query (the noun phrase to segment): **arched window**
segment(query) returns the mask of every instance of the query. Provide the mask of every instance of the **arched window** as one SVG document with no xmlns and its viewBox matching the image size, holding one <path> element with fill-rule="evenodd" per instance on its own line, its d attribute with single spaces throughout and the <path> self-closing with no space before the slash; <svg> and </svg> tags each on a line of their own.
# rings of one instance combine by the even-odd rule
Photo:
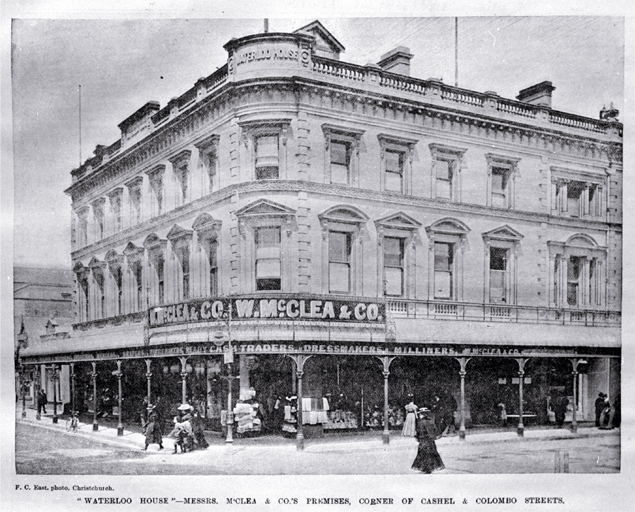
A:
<svg viewBox="0 0 635 512">
<path fill-rule="evenodd" d="M 346 205 L 340 205 L 330 208 L 318 216 L 322 227 L 323 251 L 323 267 L 322 271 L 323 293 L 354 295 L 361 295 L 363 287 L 361 270 L 363 258 L 362 234 L 368 220 L 368 216 L 360 210 L 354 207 Z"/>
<path fill-rule="evenodd" d="M 123 252 L 128 265 L 128 270 L 131 275 L 132 286 L 130 288 L 130 302 L 134 311 L 142 311 L 147 308 L 144 302 L 143 262 L 143 255 L 144 249 L 136 246 L 131 242 L 126 247 Z"/>
<path fill-rule="evenodd" d="M 200 295 L 203 296 L 216 297 L 220 294 L 219 281 L 219 265 L 218 261 L 220 230 L 222 223 L 216 220 L 210 215 L 206 213 L 199 215 L 193 224 L 192 228 L 197 234 L 199 251 L 202 257 L 200 266 L 203 273 L 200 280 L 202 289 Z"/>
<path fill-rule="evenodd" d="M 517 261 L 520 242 L 524 236 L 509 226 L 505 225 L 482 234 L 485 252 L 485 270 L 484 303 L 503 304 L 516 304 L 518 292 L 517 287 Z"/>
<path fill-rule="evenodd" d="M 295 210 L 269 200 L 262 199 L 239 209 L 236 213 L 238 220 L 240 239 L 241 267 L 243 292 L 272 290 L 289 291 L 291 284 L 292 272 L 295 268 L 291 266 L 291 243 L 290 239 L 295 225 Z"/>
<path fill-rule="evenodd" d="M 181 300 L 188 300 L 191 296 L 191 264 L 190 257 L 191 253 L 192 231 L 184 229 L 177 225 L 174 225 L 168 234 L 167 239 L 171 242 L 173 254 L 175 255 L 178 263 L 177 268 L 177 282 L 178 288 L 177 297 Z"/>
<path fill-rule="evenodd" d="M 463 255 L 467 234 L 470 230 L 465 224 L 458 220 L 449 218 L 445 218 L 437 221 L 426 228 L 429 240 L 429 299 L 456 301 L 463 301 Z"/>
<path fill-rule="evenodd" d="M 146 238 L 143 245 L 147 252 L 149 261 L 152 269 L 148 279 L 149 283 L 149 301 L 151 305 L 159 305 L 164 304 L 166 300 L 165 271 L 165 253 L 167 240 L 160 239 L 157 235 L 153 233 Z"/>
<path fill-rule="evenodd" d="M 565 242 L 548 241 L 550 264 L 550 305 L 555 307 L 574 308 L 600 307 L 606 305 L 606 262 L 607 248 L 599 246 L 591 236 L 584 234 L 578 234 L 571 237 Z"/>
<path fill-rule="evenodd" d="M 402 297 L 413 298 L 415 294 L 415 248 L 419 230 L 421 224 L 405 213 L 401 212 L 375 221 L 378 239 L 378 255 L 379 269 L 378 280 L 382 285 L 383 295 L 390 297 Z"/>
</svg>

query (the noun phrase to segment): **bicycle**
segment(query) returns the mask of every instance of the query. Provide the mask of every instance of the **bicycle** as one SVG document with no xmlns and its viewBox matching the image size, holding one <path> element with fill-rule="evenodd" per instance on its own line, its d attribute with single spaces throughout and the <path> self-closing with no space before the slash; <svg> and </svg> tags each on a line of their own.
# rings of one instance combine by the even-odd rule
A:
<svg viewBox="0 0 635 512">
<path fill-rule="evenodd" d="M 78 431 L 79 425 L 77 414 L 75 411 L 66 421 L 66 429 L 67 431 L 71 431 L 74 433 Z"/>
</svg>

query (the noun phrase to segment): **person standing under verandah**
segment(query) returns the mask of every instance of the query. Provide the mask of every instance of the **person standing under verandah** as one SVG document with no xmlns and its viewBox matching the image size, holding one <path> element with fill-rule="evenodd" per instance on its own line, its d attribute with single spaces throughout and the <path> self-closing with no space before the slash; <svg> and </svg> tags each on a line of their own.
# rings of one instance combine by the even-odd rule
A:
<svg viewBox="0 0 635 512">
<path fill-rule="evenodd" d="M 48 404 L 48 400 L 47 395 L 44 389 L 42 389 L 38 392 L 37 396 L 37 400 L 38 414 L 39 416 L 42 412 L 47 415 L 46 406 Z"/>
<path fill-rule="evenodd" d="M 416 437 L 416 414 L 418 409 L 413 400 L 414 398 L 412 394 L 408 395 L 409 402 L 405 407 L 406 413 L 406 417 L 402 431 L 402 436 L 409 437 Z"/>
</svg>

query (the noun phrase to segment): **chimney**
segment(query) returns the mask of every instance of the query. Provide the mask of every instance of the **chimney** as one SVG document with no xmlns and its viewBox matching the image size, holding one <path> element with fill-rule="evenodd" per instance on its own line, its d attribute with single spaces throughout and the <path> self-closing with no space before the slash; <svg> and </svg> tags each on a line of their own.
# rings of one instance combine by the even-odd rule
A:
<svg viewBox="0 0 635 512">
<path fill-rule="evenodd" d="M 610 121 L 613 122 L 618 122 L 619 110 L 615 108 L 612 102 L 611 102 L 609 110 L 604 106 L 600 112 L 600 120 Z"/>
<path fill-rule="evenodd" d="M 399 46 L 383 55 L 378 63 L 378 64 L 383 70 L 399 74 L 406 76 L 410 76 L 410 61 L 414 55 L 410 53 L 409 47 Z"/>
<path fill-rule="evenodd" d="M 552 93 L 555 89 L 550 81 L 545 81 L 524 89 L 520 91 L 516 99 L 522 102 L 545 107 L 551 108 Z"/>
</svg>

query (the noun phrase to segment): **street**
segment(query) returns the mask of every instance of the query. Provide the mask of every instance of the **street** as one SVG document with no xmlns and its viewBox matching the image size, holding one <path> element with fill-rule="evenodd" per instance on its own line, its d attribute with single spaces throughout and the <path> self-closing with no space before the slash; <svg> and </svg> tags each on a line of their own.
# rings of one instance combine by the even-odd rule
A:
<svg viewBox="0 0 635 512">
<path fill-rule="evenodd" d="M 383 445 L 379 437 L 362 437 L 340 442 L 307 442 L 305 451 L 297 451 L 294 443 L 274 444 L 252 440 L 248 442 L 236 441 L 233 445 L 213 444 L 206 450 L 172 454 L 172 441 L 166 440 L 164 450 L 158 451 L 157 445 L 153 445 L 146 451 L 130 442 L 103 442 L 85 433 L 72 434 L 60 429 L 45 428 L 17 420 L 16 425 L 16 474 L 130 475 L 221 474 L 251 475 L 314 474 L 416 474 L 409 468 L 416 454 L 417 446 L 416 440 L 395 434 L 389 445 Z M 437 445 L 446 467 L 443 474 L 494 474 L 553 473 L 556 454 L 563 451 L 569 454 L 569 473 L 620 473 L 620 436 L 618 430 L 601 432 L 588 428 L 589 434 L 562 438 L 568 431 L 546 431 L 557 436 L 528 439 L 505 438 L 498 441 L 494 438 L 484 442 L 485 435 L 472 435 L 464 443 L 453 437 L 439 439 Z"/>
</svg>

